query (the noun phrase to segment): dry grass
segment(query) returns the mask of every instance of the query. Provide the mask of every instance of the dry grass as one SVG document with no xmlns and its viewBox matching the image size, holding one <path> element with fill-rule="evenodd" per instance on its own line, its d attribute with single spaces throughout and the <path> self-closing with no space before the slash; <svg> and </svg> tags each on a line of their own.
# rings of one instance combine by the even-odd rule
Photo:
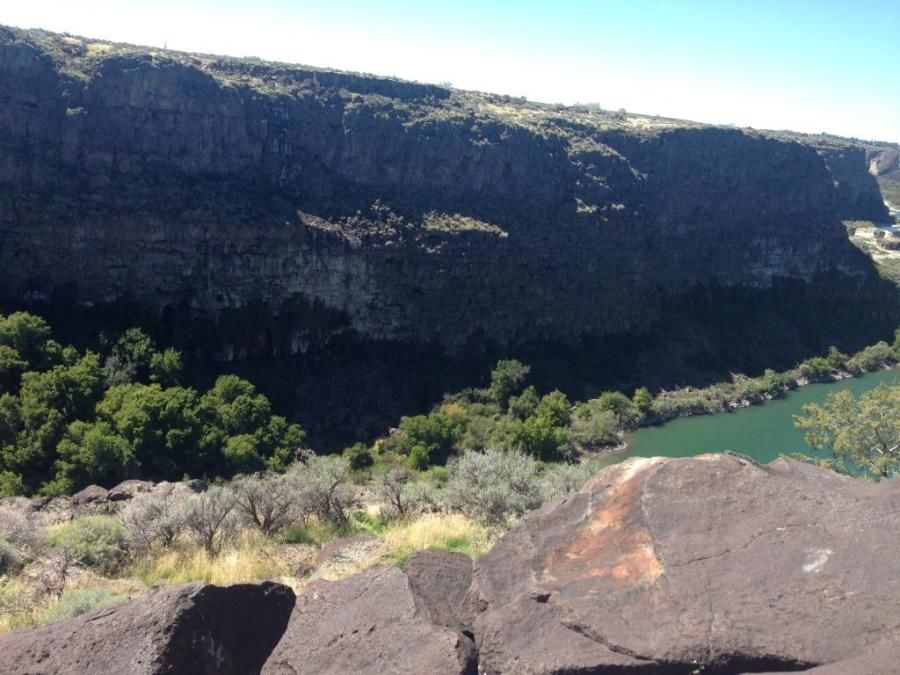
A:
<svg viewBox="0 0 900 675">
<path fill-rule="evenodd" d="M 202 549 L 191 546 L 183 546 L 156 554 L 137 568 L 134 573 L 147 585 L 156 583 L 177 584 L 195 581 L 200 581 L 223 586 L 284 577 L 290 573 L 287 563 L 271 555 L 262 538 L 255 533 L 245 532 L 235 545 L 215 556 Z"/>
<path fill-rule="evenodd" d="M 13 580 L 0 590 L 0 634 L 22 628 L 41 625 L 71 618 L 85 612 L 111 604 L 115 604 L 145 594 L 147 590 L 146 586 L 134 579 L 108 579 L 89 572 L 85 572 L 68 584 L 62 595 L 58 597 L 50 595 L 36 596 L 20 581 Z"/>
<path fill-rule="evenodd" d="M 431 548 L 461 552 L 471 556 L 480 555 L 489 551 L 498 534 L 459 514 L 429 514 L 410 521 L 399 521 L 388 526 L 383 535 L 387 555 L 397 563 L 402 565 L 414 552 Z"/>
</svg>

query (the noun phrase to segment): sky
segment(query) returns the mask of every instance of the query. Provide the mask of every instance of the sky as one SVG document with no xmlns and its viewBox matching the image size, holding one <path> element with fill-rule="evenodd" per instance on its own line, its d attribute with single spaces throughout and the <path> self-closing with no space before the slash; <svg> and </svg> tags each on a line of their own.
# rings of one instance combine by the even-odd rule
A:
<svg viewBox="0 0 900 675">
<path fill-rule="evenodd" d="M 455 87 L 513 95 L 550 103 L 599 103 L 603 108 L 747 127 L 833 133 L 853 137 L 900 142 L 900 0 L 593 0 L 519 1 L 287 0 L 7 0 L 0 5 L 0 23 L 178 50 L 244 56 L 393 76 L 425 82 L 450 82 Z"/>
</svg>

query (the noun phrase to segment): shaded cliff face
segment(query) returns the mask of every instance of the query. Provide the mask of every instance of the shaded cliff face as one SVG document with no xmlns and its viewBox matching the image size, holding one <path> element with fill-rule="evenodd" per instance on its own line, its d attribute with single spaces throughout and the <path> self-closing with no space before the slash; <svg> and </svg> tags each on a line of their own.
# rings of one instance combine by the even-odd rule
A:
<svg viewBox="0 0 900 675">
<path fill-rule="evenodd" d="M 292 354 L 325 344 L 347 330 L 363 340 L 430 346 L 446 354 L 465 355 L 477 344 L 505 352 L 547 342 L 581 349 L 593 339 L 676 334 L 689 315 L 695 335 L 703 332 L 721 291 L 759 308 L 729 324 L 741 333 L 765 331 L 774 323 L 791 344 L 785 354 L 820 347 L 823 340 L 864 339 L 887 329 L 896 317 L 893 296 L 880 285 L 867 259 L 848 243 L 840 218 L 868 218 L 879 198 L 863 154 L 849 148 L 841 154 L 757 134 L 665 120 L 566 109 L 394 80 L 120 46 L 35 32 L 0 31 L 0 287 L 11 302 L 47 300 L 61 288 L 73 289 L 80 303 L 98 304 L 132 297 L 171 322 L 201 320 L 218 327 L 217 357 Z M 801 299 L 813 317 L 820 307 L 854 319 L 848 334 L 838 321 L 825 327 L 801 325 L 786 296 Z"/>
</svg>

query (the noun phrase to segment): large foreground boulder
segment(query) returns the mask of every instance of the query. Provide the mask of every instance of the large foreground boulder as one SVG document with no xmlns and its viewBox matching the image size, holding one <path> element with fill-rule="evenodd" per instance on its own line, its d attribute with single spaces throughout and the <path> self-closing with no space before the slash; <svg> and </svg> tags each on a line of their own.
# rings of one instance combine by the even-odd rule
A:
<svg viewBox="0 0 900 675">
<path fill-rule="evenodd" d="M 267 675 L 332 674 L 452 675 L 475 674 L 477 669 L 474 643 L 463 627 L 446 625 L 459 623 L 455 608 L 459 606 L 471 580 L 471 562 L 468 577 L 462 572 L 459 559 L 439 560 L 431 558 L 427 565 L 431 570 L 444 569 L 452 576 L 440 583 L 452 596 L 445 602 L 433 602 L 433 596 L 420 597 L 409 577 L 397 566 L 381 566 L 339 581 L 315 580 L 298 598 L 287 631 L 263 669 Z M 417 582 L 422 583 L 426 574 L 416 574 Z"/>
<path fill-rule="evenodd" d="M 223 587 L 196 583 L 159 590 L 148 596 L 91 612 L 63 622 L 0 636 L 0 673 L 37 675 L 50 674 L 131 675 L 189 673 L 193 675 L 243 675 L 258 672 L 284 631 L 294 604 L 294 594 L 289 587 L 274 583 L 248 584 Z"/>
<path fill-rule="evenodd" d="M 683 459 L 633 459 L 602 471 L 577 492 L 530 515 L 475 564 L 475 583 L 486 610 L 474 623 L 482 673 L 653 673 L 793 671 L 843 661 L 860 673 L 886 657 L 875 646 L 900 635 L 900 482 L 869 483 L 796 462 L 780 460 L 766 467 L 729 454 Z"/>
</svg>

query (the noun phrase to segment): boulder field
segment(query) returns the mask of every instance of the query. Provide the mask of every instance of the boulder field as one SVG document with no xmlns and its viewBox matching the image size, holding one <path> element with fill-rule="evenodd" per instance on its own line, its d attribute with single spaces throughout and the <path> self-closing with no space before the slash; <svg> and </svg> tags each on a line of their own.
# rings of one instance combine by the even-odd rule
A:
<svg viewBox="0 0 900 675">
<path fill-rule="evenodd" d="M 64 622 L 0 636 L 0 673 L 246 673 L 523 673 L 536 674 L 603 673 L 718 674 L 806 671 L 831 675 L 895 672 L 900 646 L 900 482 L 870 483 L 786 459 L 764 466 L 737 455 L 725 454 L 682 459 L 632 459 L 601 471 L 577 492 L 533 512 L 501 539 L 489 554 L 473 561 L 459 554 L 431 551 L 415 554 L 404 567 L 381 566 L 335 582 L 314 581 L 294 600 L 289 588 L 269 583 L 219 589 L 198 584 L 159 590 L 149 596 Z"/>
</svg>

